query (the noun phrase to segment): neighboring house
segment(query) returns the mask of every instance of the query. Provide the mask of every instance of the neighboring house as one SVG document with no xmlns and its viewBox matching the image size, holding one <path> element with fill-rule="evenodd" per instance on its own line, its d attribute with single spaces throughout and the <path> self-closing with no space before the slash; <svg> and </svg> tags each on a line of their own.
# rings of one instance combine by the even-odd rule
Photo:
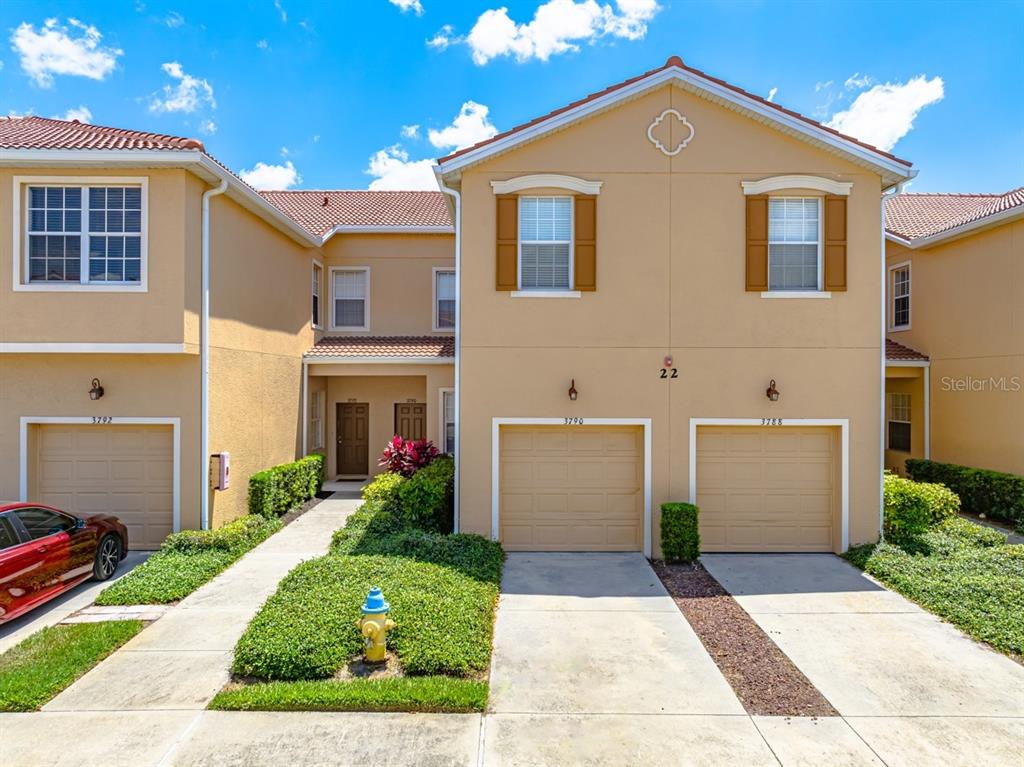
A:
<svg viewBox="0 0 1024 767">
<path fill-rule="evenodd" d="M 695 70 L 674 57 L 658 68 L 439 160 L 438 181 L 457 194 L 460 317 L 457 326 L 459 513 L 461 530 L 498 537 L 509 550 L 618 550 L 657 553 L 660 503 L 693 500 L 700 505 L 703 548 L 708 551 L 835 551 L 878 538 L 880 518 L 881 412 L 883 373 L 881 194 L 914 175 L 908 163 Z"/>
<path fill-rule="evenodd" d="M 887 366 L 886 371 L 886 468 L 903 474 L 907 457 L 922 458 L 1024 475 L 1024 187 L 1002 194 L 903 194 L 886 199 Z"/>
<path fill-rule="evenodd" d="M 0 497 L 51 503 L 77 513 L 112 511 L 127 523 L 133 548 L 153 548 L 172 530 L 219 525 L 245 512 L 249 475 L 304 454 L 303 435 L 334 462 L 335 422 L 351 399 L 369 404 L 369 464 L 360 473 L 375 470 L 375 457 L 395 427 L 442 440 L 452 404 L 451 282 L 452 238 L 442 194 L 338 193 L 260 195 L 224 168 L 196 140 L 32 117 L 0 119 L 0 262 L 0 379 Z M 230 486 L 214 491 L 220 452 L 230 454 Z M 209 280 L 204 279 L 204 253 L 208 253 Z M 305 390 L 307 358 L 312 386 Z M 313 419 L 303 418 L 304 399 Z M 337 364 L 320 365 L 329 354 Z"/>
</svg>

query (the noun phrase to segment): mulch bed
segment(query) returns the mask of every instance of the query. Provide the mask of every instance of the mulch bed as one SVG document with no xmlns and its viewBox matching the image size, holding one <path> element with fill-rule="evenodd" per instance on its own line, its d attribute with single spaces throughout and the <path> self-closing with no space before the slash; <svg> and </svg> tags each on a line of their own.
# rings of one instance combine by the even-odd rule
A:
<svg viewBox="0 0 1024 767">
<path fill-rule="evenodd" d="M 280 517 L 282 524 L 286 526 L 316 506 L 323 500 L 330 497 L 332 493 L 322 491 L 312 498 L 308 500 L 301 505 L 294 507 L 286 513 Z"/>
<path fill-rule="evenodd" d="M 654 562 L 653 567 L 680 610 L 728 681 L 747 712 L 751 715 L 821 717 L 839 716 L 833 707 L 725 589 L 698 563 L 687 565 L 668 565 L 662 562 Z"/>
</svg>

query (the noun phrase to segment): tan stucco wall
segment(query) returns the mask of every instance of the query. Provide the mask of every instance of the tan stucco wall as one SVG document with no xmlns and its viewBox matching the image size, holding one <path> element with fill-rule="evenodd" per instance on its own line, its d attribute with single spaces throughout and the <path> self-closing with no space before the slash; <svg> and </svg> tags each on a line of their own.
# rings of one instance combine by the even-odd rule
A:
<svg viewBox="0 0 1024 767">
<path fill-rule="evenodd" d="M 673 87 L 665 87 L 573 127 L 469 169 L 463 176 L 462 371 L 460 464 L 462 529 L 489 535 L 491 531 L 491 420 L 494 416 L 653 418 L 653 545 L 657 554 L 660 502 L 688 499 L 689 421 L 690 417 L 850 419 L 850 543 L 877 539 L 879 492 L 879 273 L 880 181 L 878 176 Z M 810 174 L 854 182 L 848 209 L 848 292 L 834 294 L 830 300 L 766 300 L 744 290 L 744 197 L 739 182 L 786 174 Z M 597 291 L 577 299 L 519 299 L 495 290 L 495 203 L 489 181 L 532 173 L 562 173 L 605 182 L 598 200 Z M 695 139 L 676 158 L 668 159 L 647 142 L 647 125 L 668 106 L 681 110 L 697 129 Z M 664 381 L 658 376 L 666 353 L 674 356 L 680 378 Z M 774 377 L 783 397 L 770 404 L 763 392 Z M 575 403 L 565 395 L 572 377 L 580 394 Z"/>
<path fill-rule="evenodd" d="M 1024 249 L 1024 222 L 1018 221 L 933 247 L 913 250 L 887 242 L 886 253 L 889 265 L 911 260 L 911 330 L 888 333 L 889 337 L 931 357 L 931 457 L 936 460 L 1024 475 Z"/>
<path fill-rule="evenodd" d="M 905 452 L 888 449 L 888 438 L 886 434 L 885 469 L 901 475 L 906 475 L 905 461 L 909 458 L 923 458 L 925 454 L 925 418 L 924 395 L 924 376 L 922 368 L 897 367 L 886 369 L 886 391 L 887 399 L 885 403 L 887 422 L 890 415 L 888 397 L 890 393 L 903 393 L 911 395 L 911 452 Z"/>
<path fill-rule="evenodd" d="M 136 169 L 96 169 L 84 170 L 21 168 L 0 168 L 0 343 L 180 343 L 197 341 L 198 334 L 185 338 L 186 289 L 185 276 L 186 252 L 199 247 L 198 239 L 189 237 L 189 227 L 182 225 L 191 214 L 186 208 L 186 185 L 189 174 L 182 170 Z M 24 202 L 21 196 L 21 221 L 13 221 L 13 180 L 14 176 L 25 177 L 148 177 L 148 288 L 146 292 L 43 291 L 13 291 L 12 226 L 17 226 L 21 234 L 19 259 L 23 259 L 24 237 Z"/>
<path fill-rule="evenodd" d="M 433 267 L 454 268 L 454 236 L 445 234 L 398 235 L 393 234 L 339 234 L 331 238 L 324 246 L 322 259 L 325 271 L 323 298 L 325 335 L 433 335 Z M 330 324 L 333 320 L 330 269 L 337 266 L 370 267 L 370 320 L 368 332 L 332 331 Z M 453 330 L 447 329 L 437 334 L 451 334 Z"/>
</svg>

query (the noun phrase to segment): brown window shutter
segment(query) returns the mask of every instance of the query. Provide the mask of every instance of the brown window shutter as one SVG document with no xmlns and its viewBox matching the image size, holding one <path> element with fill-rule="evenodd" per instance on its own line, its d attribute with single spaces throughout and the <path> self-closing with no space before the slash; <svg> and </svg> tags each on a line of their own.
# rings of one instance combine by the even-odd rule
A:
<svg viewBox="0 0 1024 767">
<path fill-rule="evenodd" d="M 824 203 L 824 291 L 847 291 L 847 198 L 843 196 L 825 196 Z"/>
<path fill-rule="evenodd" d="M 746 261 L 745 272 L 746 290 L 759 292 L 768 290 L 768 197 L 764 195 L 752 195 L 746 197 Z"/>
<path fill-rule="evenodd" d="M 498 195 L 496 199 L 496 291 L 513 291 L 518 289 L 518 199 L 516 195 Z"/>
<path fill-rule="evenodd" d="M 574 288 L 579 291 L 596 291 L 596 195 L 576 195 L 574 206 Z"/>
</svg>

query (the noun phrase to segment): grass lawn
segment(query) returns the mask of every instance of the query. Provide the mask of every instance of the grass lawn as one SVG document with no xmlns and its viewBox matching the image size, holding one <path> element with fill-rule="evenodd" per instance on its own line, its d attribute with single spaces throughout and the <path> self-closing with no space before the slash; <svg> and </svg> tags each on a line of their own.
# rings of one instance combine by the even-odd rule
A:
<svg viewBox="0 0 1024 767">
<path fill-rule="evenodd" d="M 29 637 L 0 656 L 0 711 L 12 712 L 36 710 L 84 674 L 141 630 L 143 624 L 139 621 L 106 621 L 93 623 L 69 624 L 45 628 Z"/>
<path fill-rule="evenodd" d="M 199 531 L 185 531 L 168 536 L 159 550 L 143 563 L 102 591 L 96 600 L 96 605 L 166 604 L 182 599 L 213 578 L 250 550 L 283 527 L 281 521 L 252 515 L 243 517 L 215 530 Z"/>
<path fill-rule="evenodd" d="M 216 696 L 209 707 L 216 710 L 304 711 L 424 711 L 454 713 L 484 711 L 488 695 L 487 682 L 441 676 L 425 676 L 381 679 L 355 679 L 347 681 L 322 680 L 262 683 L 227 689 Z"/>
<path fill-rule="evenodd" d="M 1024 545 L 1007 545 L 1002 534 L 955 517 L 901 547 L 886 543 L 857 547 L 843 555 L 851 562 L 895 590 L 955 625 L 963 631 L 1005 653 L 1018 656 L 1024 655 Z"/>
</svg>

